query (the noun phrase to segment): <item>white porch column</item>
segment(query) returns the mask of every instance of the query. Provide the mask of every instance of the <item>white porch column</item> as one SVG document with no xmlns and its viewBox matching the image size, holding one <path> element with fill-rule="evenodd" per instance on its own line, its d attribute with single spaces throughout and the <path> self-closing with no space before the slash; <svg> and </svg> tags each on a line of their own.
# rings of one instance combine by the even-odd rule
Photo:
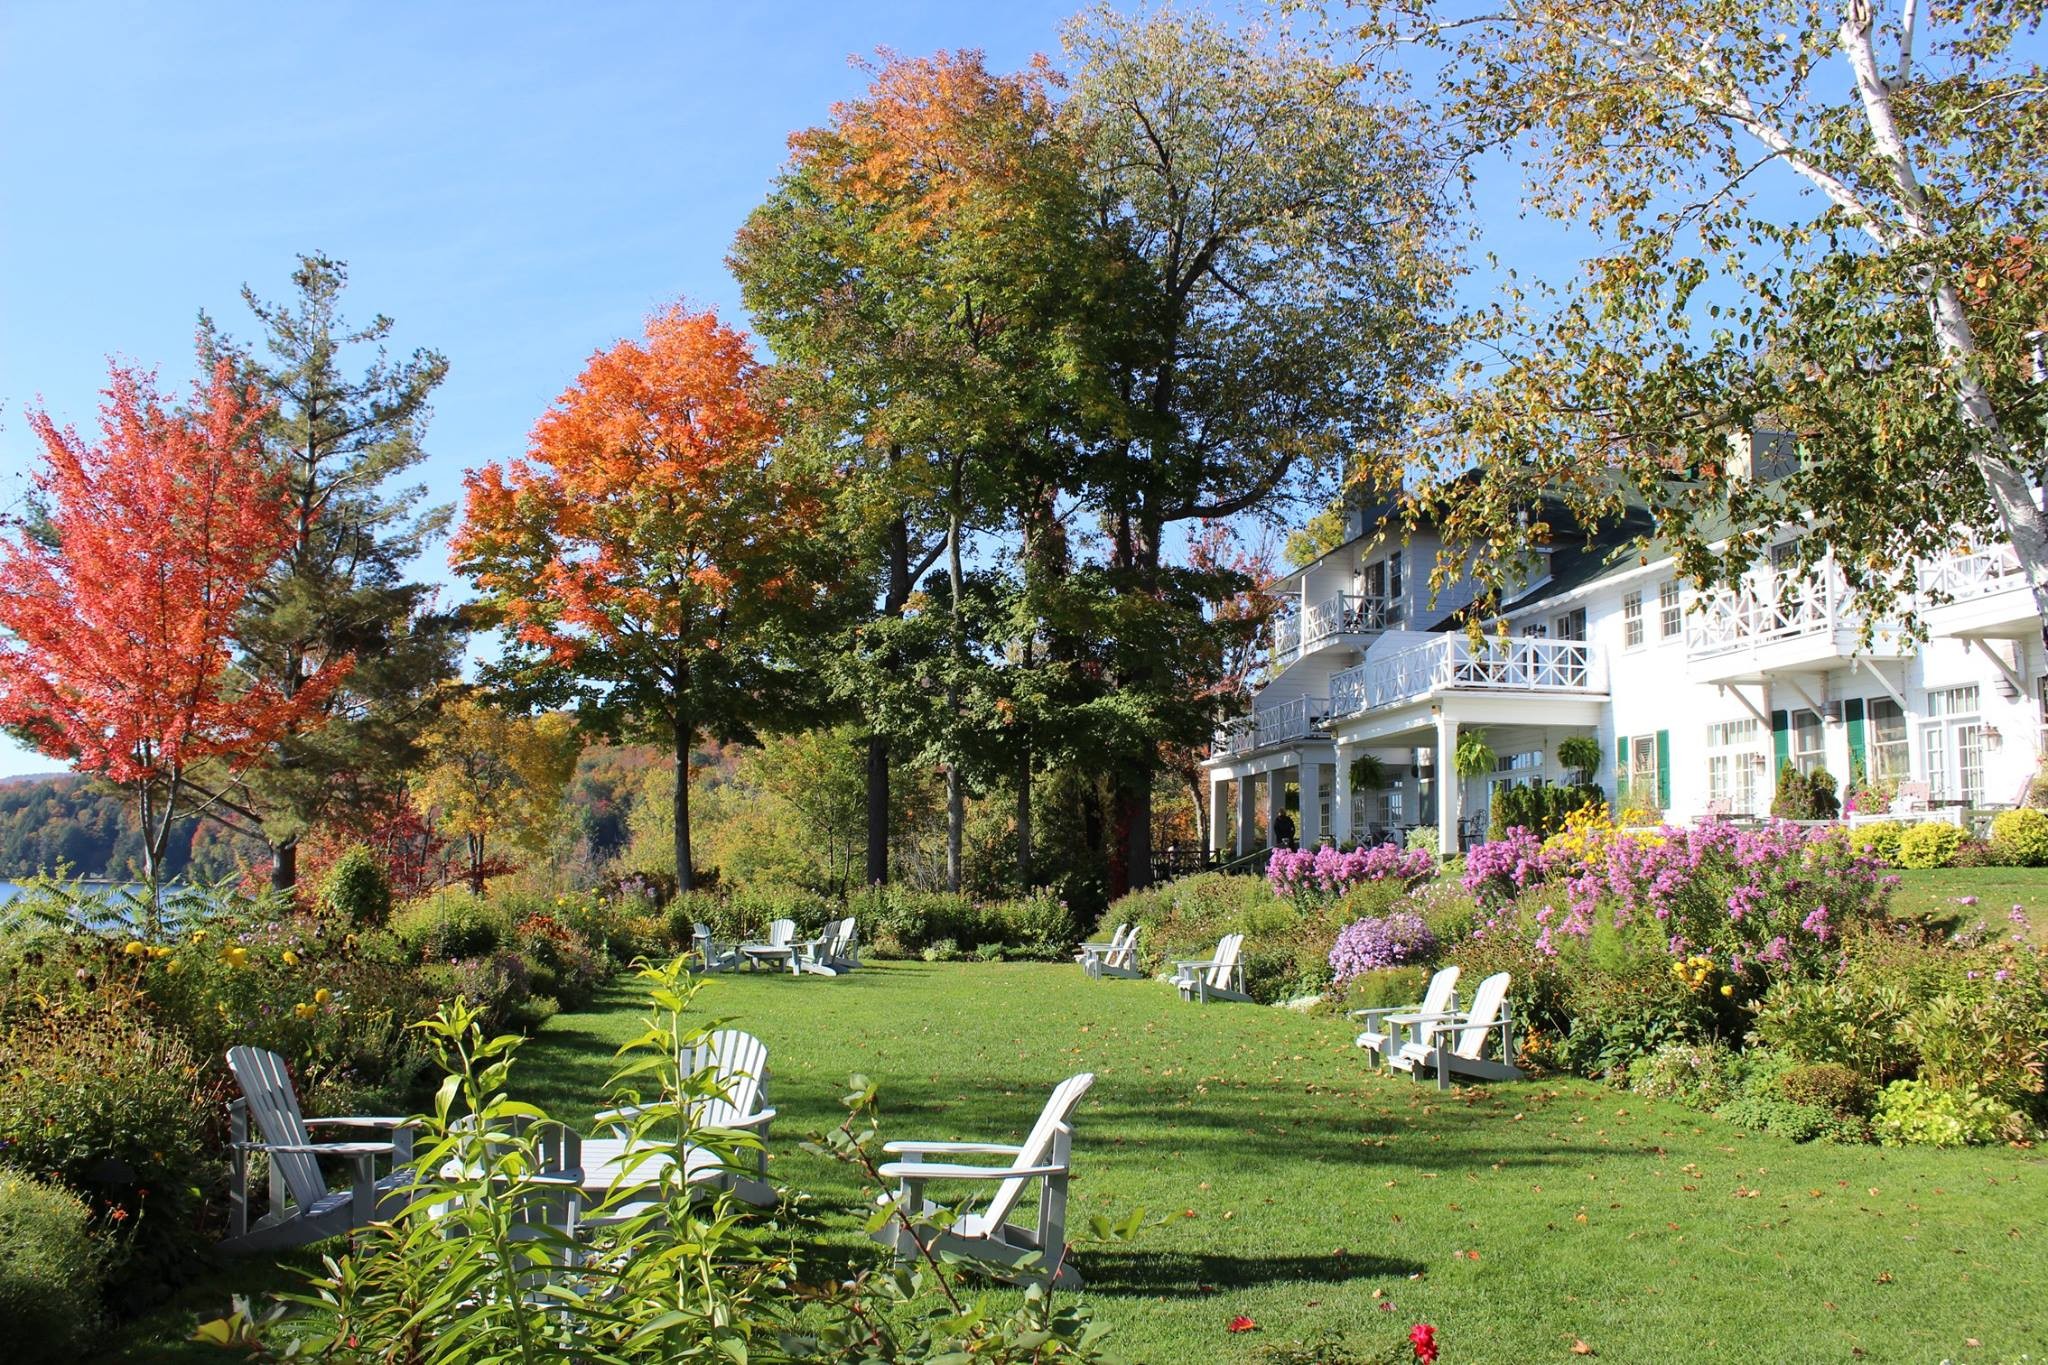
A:
<svg viewBox="0 0 2048 1365">
<path fill-rule="evenodd" d="M 1267 784 L 1267 844 L 1269 848 L 1279 846 L 1273 834 L 1275 825 L 1285 810 L 1284 798 L 1285 788 L 1284 770 L 1276 767 L 1263 775 Z"/>
<path fill-rule="evenodd" d="M 1333 843 L 1340 847 L 1353 838 L 1352 794 L 1350 776 L 1351 754 L 1346 746 L 1336 745 L 1331 807 L 1333 828 L 1331 832 Z"/>
<path fill-rule="evenodd" d="M 1255 797 L 1254 780 L 1250 775 L 1236 778 L 1236 820 L 1234 834 L 1234 847 L 1236 856 L 1243 857 L 1252 852 L 1252 840 L 1255 822 Z"/>
<path fill-rule="evenodd" d="M 1299 767 L 1299 795 L 1298 839 L 1300 848 L 1310 850 L 1319 846 L 1323 832 L 1321 826 L 1321 763 L 1312 757 L 1304 756 Z"/>
<path fill-rule="evenodd" d="M 1228 821 L 1227 779 L 1218 774 L 1211 774 L 1208 796 L 1208 852 L 1213 856 L 1222 856 L 1225 850 L 1224 831 Z"/>
<path fill-rule="evenodd" d="M 1433 770 L 1437 788 L 1439 850 L 1445 857 L 1459 852 L 1457 837 L 1458 819 L 1462 802 L 1462 782 L 1455 773 L 1454 760 L 1459 727 L 1455 717 L 1441 710 L 1436 718 L 1436 735 L 1437 745 Z"/>
</svg>

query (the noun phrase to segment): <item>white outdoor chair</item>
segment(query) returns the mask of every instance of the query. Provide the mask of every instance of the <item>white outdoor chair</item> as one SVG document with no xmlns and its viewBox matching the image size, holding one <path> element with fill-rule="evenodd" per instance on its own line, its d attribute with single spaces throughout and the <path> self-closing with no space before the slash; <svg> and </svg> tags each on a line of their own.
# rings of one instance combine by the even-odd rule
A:
<svg viewBox="0 0 2048 1365">
<path fill-rule="evenodd" d="M 744 956 L 751 970 L 765 964 L 777 970 L 786 967 L 794 971 L 795 948 L 794 943 L 796 928 L 794 921 L 789 919 L 777 919 L 770 924 L 766 941 L 740 944 L 737 951 Z"/>
<path fill-rule="evenodd" d="M 439 1174 L 445 1180 L 479 1177 L 485 1163 L 494 1168 L 511 1152 L 513 1142 L 538 1128 L 531 1152 L 534 1169 L 491 1180 L 481 1197 L 499 1202 L 514 1200 L 509 1232 L 514 1243 L 542 1243 L 541 1247 L 520 1254 L 528 1272 L 518 1277 L 522 1297 L 534 1302 L 546 1298 L 545 1288 L 582 1264 L 577 1239 L 583 1225 L 582 1137 L 566 1125 L 550 1120 L 543 1122 L 526 1115 L 509 1115 L 493 1120 L 505 1140 L 487 1134 L 480 1150 L 472 1143 L 467 1150 L 468 1160 L 459 1154 L 443 1162 Z M 459 1195 L 427 1206 L 428 1217 L 440 1220 L 443 1237 L 465 1236 L 461 1222 L 450 1219 L 468 1195 Z M 463 1115 L 450 1126 L 456 1136 L 476 1130 L 476 1116 Z"/>
<path fill-rule="evenodd" d="M 1065 1226 L 1074 1113 L 1095 1077 L 1083 1072 L 1058 1084 L 1023 1144 L 899 1141 L 885 1142 L 884 1151 L 911 1159 L 885 1163 L 878 1169 L 882 1177 L 899 1181 L 898 1192 L 881 1200 L 886 1205 L 893 1200 L 900 1214 L 873 1235 L 894 1249 L 899 1262 L 915 1261 L 925 1248 L 936 1254 L 961 1256 L 986 1263 L 1000 1279 L 1046 1282 L 1063 1289 L 1080 1289 L 1082 1277 L 1065 1258 Z M 941 1228 L 930 1220 L 943 1207 L 923 1197 L 928 1182 L 998 1182 L 987 1204 Z M 1010 1222 L 1029 1181 L 1042 1181 L 1034 1228 Z M 935 1156 L 1010 1157 L 1007 1166 L 983 1166 L 928 1160 Z"/>
<path fill-rule="evenodd" d="M 1134 924 L 1128 927 L 1120 942 L 1114 940 L 1108 945 L 1086 945 L 1083 950 L 1082 965 L 1089 976 L 1096 979 L 1109 978 L 1136 979 L 1144 976 L 1137 954 L 1141 927 Z"/>
<path fill-rule="evenodd" d="M 767 1104 L 768 1052 L 759 1039 L 741 1030 L 720 1030 L 708 1036 L 679 1059 L 680 1072 L 686 1077 L 709 1068 L 718 1094 L 692 1101 L 694 1126 L 749 1133 L 764 1143 L 776 1111 Z M 598 1122 L 608 1127 L 610 1136 L 585 1139 L 582 1144 L 582 1188 L 592 1203 L 616 1197 L 601 1217 L 583 1219 L 586 1226 L 618 1221 L 645 1208 L 634 1201 L 658 1185 L 675 1163 L 674 1142 L 663 1144 L 644 1133 L 636 1140 L 631 1121 L 644 1111 L 629 1105 L 597 1115 Z M 690 1185 L 730 1189 L 738 1199 L 760 1207 L 774 1206 L 777 1194 L 766 1180 L 766 1148 L 755 1151 L 752 1171 L 732 1168 L 716 1154 L 691 1145 L 682 1154 L 685 1181 Z"/>
<path fill-rule="evenodd" d="M 1447 1089 L 1451 1073 L 1482 1079 L 1519 1079 L 1523 1073 L 1513 1063 L 1514 1049 L 1511 1019 L 1507 997 L 1510 975 L 1504 972 L 1487 977 L 1475 991 L 1469 1012 L 1448 1012 L 1436 1018 L 1418 1017 L 1413 1024 L 1417 1040 L 1407 1043 L 1389 1057 L 1389 1065 L 1418 1077 L 1423 1069 L 1434 1068 L 1439 1089 Z M 1484 1058 L 1488 1042 L 1498 1034 L 1498 1060 Z"/>
<path fill-rule="evenodd" d="M 1214 1000 L 1251 1002 L 1251 998 L 1244 990 L 1243 968 L 1240 959 L 1243 937 L 1241 933 L 1226 934 L 1220 941 L 1211 959 L 1174 962 L 1175 981 L 1183 1000 L 1197 1000 L 1204 1003 Z"/>
<path fill-rule="evenodd" d="M 229 1232 L 222 1249 L 239 1252 L 272 1250 L 325 1239 L 369 1224 L 402 1203 L 401 1189 L 410 1181 L 413 1135 L 408 1118 L 354 1116 L 305 1119 L 282 1057 L 270 1051 L 238 1045 L 225 1055 L 244 1097 L 229 1104 L 232 1162 Z M 251 1225 L 248 1203 L 249 1157 L 263 1152 L 269 1161 L 269 1204 L 264 1216 Z M 332 1127 L 381 1133 L 377 1141 L 313 1142 L 310 1127 Z M 321 1156 L 345 1159 L 351 1166 L 352 1183 L 345 1189 L 331 1189 L 318 1163 Z M 378 1158 L 387 1158 L 387 1173 L 380 1178 L 375 1169 Z"/>
<path fill-rule="evenodd" d="M 1411 1039 L 1421 1019 L 1439 1020 L 1456 1016 L 1456 985 L 1461 969 L 1453 965 L 1435 971 L 1427 985 L 1423 1001 L 1417 1005 L 1372 1009 L 1351 1012 L 1350 1017 L 1363 1020 L 1366 1028 L 1356 1038 L 1356 1045 L 1374 1054 L 1375 1061 L 1384 1069 L 1387 1056 Z"/>
<path fill-rule="evenodd" d="M 693 946 L 701 957 L 703 971 L 711 973 L 722 972 L 735 968 L 744 960 L 737 948 L 721 946 L 707 923 L 697 922 L 693 924 L 694 939 Z"/>
<path fill-rule="evenodd" d="M 795 955 L 792 959 L 792 971 L 799 974 L 808 973 L 835 977 L 853 969 L 857 951 L 855 921 L 849 917 L 829 923 L 821 934 L 815 938 L 795 946 Z"/>
</svg>

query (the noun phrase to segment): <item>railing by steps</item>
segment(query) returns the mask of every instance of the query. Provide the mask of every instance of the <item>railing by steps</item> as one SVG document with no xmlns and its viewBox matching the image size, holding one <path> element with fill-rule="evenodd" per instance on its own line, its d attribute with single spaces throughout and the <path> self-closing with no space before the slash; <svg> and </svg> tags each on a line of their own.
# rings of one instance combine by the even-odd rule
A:
<svg viewBox="0 0 2048 1365">
<path fill-rule="evenodd" d="M 1464 635 L 1447 635 L 1438 640 L 1355 666 L 1331 677 L 1330 716 L 1349 715 L 1419 697 L 1436 690 L 1518 691 L 1587 693 L 1605 690 L 1603 662 L 1596 647 L 1586 642 L 1529 638 L 1485 642 L 1476 647 Z"/>
</svg>

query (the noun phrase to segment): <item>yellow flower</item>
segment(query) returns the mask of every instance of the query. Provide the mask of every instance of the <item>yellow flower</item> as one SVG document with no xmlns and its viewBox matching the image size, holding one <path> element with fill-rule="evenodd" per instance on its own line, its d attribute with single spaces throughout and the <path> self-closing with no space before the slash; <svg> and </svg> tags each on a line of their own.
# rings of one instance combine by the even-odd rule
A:
<svg viewBox="0 0 2048 1365">
<path fill-rule="evenodd" d="M 166 971 L 167 975 L 175 975 L 180 973 L 183 968 L 183 961 L 175 959 L 166 964 Z"/>
<path fill-rule="evenodd" d="M 249 957 L 249 952 L 247 948 L 235 945 L 223 948 L 220 959 L 233 968 L 243 968 L 248 965 Z"/>
<path fill-rule="evenodd" d="M 293 1010 L 296 1017 L 302 1020 L 309 1020 L 315 1017 L 319 1011 L 315 1004 L 300 1003 L 293 1006 Z"/>
<path fill-rule="evenodd" d="M 291 950 L 285 950 L 282 955 L 282 961 L 285 966 L 290 967 L 295 967 L 299 964 L 299 959 L 296 953 Z"/>
<path fill-rule="evenodd" d="M 332 992 L 326 988 L 321 988 L 315 991 L 314 998 L 316 1004 L 324 1006 L 332 1001 Z"/>
<path fill-rule="evenodd" d="M 143 955 L 147 950 L 144 944 L 136 940 L 130 940 L 122 950 L 125 956 L 135 957 Z"/>
<path fill-rule="evenodd" d="M 1725 984 L 1720 987 L 1720 994 L 1725 997 L 1732 997 L 1733 989 L 1731 984 Z"/>
<path fill-rule="evenodd" d="M 169 956 L 173 950 L 169 947 L 164 945 L 155 945 L 150 948 L 149 955 L 154 959 L 161 959 Z"/>
</svg>

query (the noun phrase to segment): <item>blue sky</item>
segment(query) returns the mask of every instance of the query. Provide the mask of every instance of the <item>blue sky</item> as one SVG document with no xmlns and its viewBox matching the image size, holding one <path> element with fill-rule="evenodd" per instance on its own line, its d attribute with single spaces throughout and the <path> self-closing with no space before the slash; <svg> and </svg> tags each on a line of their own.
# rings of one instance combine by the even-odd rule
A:
<svg viewBox="0 0 2048 1365">
<path fill-rule="evenodd" d="M 438 396 L 424 477 L 439 497 L 453 498 L 463 469 L 521 452 L 527 427 L 598 346 L 634 330 L 653 305 L 680 295 L 738 317 L 737 292 L 721 264 L 732 234 L 785 159 L 785 138 L 866 84 L 847 59 L 885 45 L 906 52 L 977 46 L 1005 69 L 1057 46 L 1057 26 L 1079 1 L 656 4 L 102 5 L 11 0 L 0 11 L 0 509 L 21 497 L 31 448 L 22 408 L 40 402 L 60 420 L 91 427 L 109 354 L 161 367 L 166 380 L 186 381 L 198 309 L 247 335 L 240 285 L 283 298 L 296 252 L 318 248 L 349 261 L 354 314 L 394 316 L 399 346 L 432 345 L 451 357 L 451 375 Z M 0 774 L 53 766 L 0 738 Z"/>
</svg>

